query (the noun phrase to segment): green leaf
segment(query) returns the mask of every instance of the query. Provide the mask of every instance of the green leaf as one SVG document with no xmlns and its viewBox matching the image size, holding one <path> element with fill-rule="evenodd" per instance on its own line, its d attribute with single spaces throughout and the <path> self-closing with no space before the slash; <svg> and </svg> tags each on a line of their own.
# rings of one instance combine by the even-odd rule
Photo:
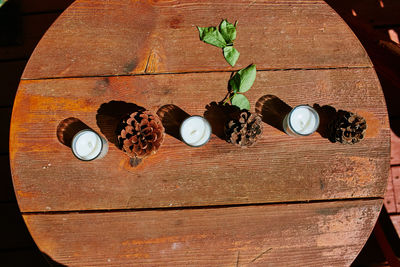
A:
<svg viewBox="0 0 400 267">
<path fill-rule="evenodd" d="M 224 48 L 223 49 L 223 53 L 226 60 L 232 67 L 235 65 L 240 55 L 240 53 L 232 46 L 228 46 Z"/>
<path fill-rule="evenodd" d="M 232 105 L 239 107 L 241 109 L 245 109 L 250 110 L 250 103 L 248 99 L 242 94 L 235 94 L 231 101 Z"/>
<path fill-rule="evenodd" d="M 251 65 L 245 68 L 240 70 L 230 79 L 229 84 L 234 93 L 238 92 L 242 92 L 241 93 L 248 91 L 252 86 L 255 80 L 256 76 L 256 67 L 253 63 Z"/>
<path fill-rule="evenodd" d="M 226 47 L 226 42 L 224 38 L 221 34 L 216 27 L 197 27 L 198 31 L 199 29 L 199 34 L 200 40 L 206 43 L 222 48 Z"/>
<path fill-rule="evenodd" d="M 229 23 L 226 19 L 222 21 L 219 26 L 219 30 L 225 40 L 228 45 L 233 44 L 233 42 L 236 38 L 236 26 L 237 22 L 235 22 L 235 25 Z"/>
<path fill-rule="evenodd" d="M 0 0 L 0 7 L 2 7 L 7 1 L 8 0 Z"/>
</svg>

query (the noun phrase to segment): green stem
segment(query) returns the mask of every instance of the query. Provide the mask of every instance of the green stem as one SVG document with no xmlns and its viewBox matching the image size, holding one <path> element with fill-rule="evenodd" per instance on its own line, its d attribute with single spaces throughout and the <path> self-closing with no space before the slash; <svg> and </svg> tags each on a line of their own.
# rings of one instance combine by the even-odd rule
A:
<svg viewBox="0 0 400 267">
<path fill-rule="evenodd" d="M 228 98 L 227 97 L 223 103 L 223 105 L 227 104 L 229 100 L 230 102 L 235 95 L 234 93 L 233 95 Z"/>
</svg>

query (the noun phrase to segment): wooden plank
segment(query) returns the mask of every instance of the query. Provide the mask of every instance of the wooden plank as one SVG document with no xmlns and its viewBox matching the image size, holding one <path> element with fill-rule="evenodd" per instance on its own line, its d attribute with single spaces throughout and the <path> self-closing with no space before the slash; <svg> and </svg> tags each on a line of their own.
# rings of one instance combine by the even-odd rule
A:
<svg viewBox="0 0 400 267">
<path fill-rule="evenodd" d="M 390 216 L 390 217 L 395 228 L 400 238 L 400 215 L 398 214 L 393 214 L 391 215 Z"/>
<path fill-rule="evenodd" d="M 361 201 L 280 205 L 252 206 L 210 209 L 161 210 L 155 211 L 129 212 L 83 213 L 23 215 L 32 234 L 40 249 L 58 262 L 70 266 L 98 266 L 104 264 L 138 266 L 145 264 L 156 266 L 194 266 L 349 266 L 368 238 L 375 223 L 383 200 L 361 200 Z"/>
<path fill-rule="evenodd" d="M 400 211 L 400 166 L 394 166 L 390 169 L 392 169 L 393 181 L 394 196 L 396 201 L 396 210 L 399 211 Z"/>
<path fill-rule="evenodd" d="M 67 117 L 76 117 L 98 132 L 105 131 L 104 111 L 109 104 L 98 111 L 101 105 L 114 100 L 121 100 L 137 104 L 155 112 L 163 105 L 174 104 L 189 114 L 204 114 L 210 102 L 224 98 L 230 73 L 203 73 L 164 75 L 151 75 L 98 78 L 83 78 L 22 81 L 15 101 L 11 132 L 11 166 L 19 204 L 23 211 L 74 210 L 125 208 L 144 208 L 255 203 L 361 197 L 383 197 L 389 172 L 389 128 L 384 100 L 372 68 L 355 69 L 276 71 L 259 71 L 253 88 L 246 93 L 254 110 L 257 101 L 261 104 L 264 95 L 284 96 L 282 100 L 291 106 L 307 103 L 311 104 L 330 105 L 338 109 L 354 111 L 365 117 L 368 123 L 366 139 L 356 145 L 350 146 L 330 142 L 317 133 L 303 138 L 294 138 L 265 123 L 261 141 L 250 149 L 241 149 L 231 145 L 214 135 L 206 146 L 194 149 L 168 134 L 160 150 L 136 168 L 129 167 L 128 157 L 112 144 L 106 157 L 92 162 L 82 162 L 74 158 L 70 149 L 59 142 L 56 136 L 57 125 Z M 219 114 L 209 109 L 208 118 L 215 116 L 212 125 L 218 125 Z"/>
<path fill-rule="evenodd" d="M 391 164 L 394 165 L 400 165 L 400 119 L 397 117 L 392 117 L 390 118 L 391 136 Z"/>
<path fill-rule="evenodd" d="M 13 45 L 3 46 L 0 47 L 0 60 L 27 59 L 29 58 L 37 44 L 43 35 L 59 15 L 61 13 L 49 13 L 47 14 L 39 14 L 23 16 L 21 18 L 21 29 L 18 31 L 22 31 L 21 38 L 17 43 Z M 38 1 L 34 1 L 35 4 Z"/>
<path fill-rule="evenodd" d="M 23 70 L 26 64 L 25 60 L 20 61 L 0 62 L 0 79 L 2 82 L 2 87 L 0 91 L 0 106 L 12 106 L 13 102 Z"/>
<path fill-rule="evenodd" d="M 27 13 L 35 13 L 54 12 L 58 12 L 62 10 L 65 10 L 68 6 L 74 2 L 74 0 L 39 0 L 35 1 L 27 0 L 14 0 L 18 5 L 20 8 L 20 12 L 24 14 Z"/>
<path fill-rule="evenodd" d="M 70 6 L 47 33 L 38 46 L 23 75 L 24 79 L 51 77 L 114 75 L 138 73 L 159 73 L 232 70 L 221 55 L 221 49 L 199 42 L 198 32 L 195 26 L 208 26 L 217 25 L 222 17 L 233 21 L 238 20 L 238 36 L 234 46 L 242 53 L 235 69 L 254 63 L 261 69 L 311 68 L 330 67 L 371 66 L 370 60 L 352 32 L 336 13 L 322 0 L 279 1 L 273 0 L 233 2 L 229 0 L 202 2 L 191 0 L 176 2 L 145 2 L 124 0 L 98 1 L 78 1 Z"/>
<path fill-rule="evenodd" d="M 8 153 L 9 147 L 8 141 L 9 139 L 9 128 L 11 116 L 11 108 L 7 107 L 0 107 L 0 125 L 1 125 L 5 126 L 0 129 L 0 153 Z"/>
<path fill-rule="evenodd" d="M 384 198 L 384 204 L 386 209 L 388 213 L 395 213 L 397 212 L 396 205 L 396 200 L 395 193 L 393 185 L 393 174 L 391 169 L 386 190 Z M 400 195 L 398 196 L 399 198 L 400 196 Z"/>
<path fill-rule="evenodd" d="M 16 201 L 13 187 L 10 168 L 9 159 L 8 155 L 0 155 L 0 169 L 2 173 L 0 180 L 0 202 L 14 202 Z"/>
<path fill-rule="evenodd" d="M 391 134 L 391 164 L 394 165 L 400 164 L 400 138 L 392 129 Z"/>
<path fill-rule="evenodd" d="M 10 204 L 6 204 L 0 203 L 1 218 L 0 221 L 0 237 L 1 235 L 0 244 L 0 251 L 3 249 L 14 249 L 30 247 L 34 247 L 35 245 L 28 231 L 20 213 L 18 207 L 16 203 Z"/>
</svg>

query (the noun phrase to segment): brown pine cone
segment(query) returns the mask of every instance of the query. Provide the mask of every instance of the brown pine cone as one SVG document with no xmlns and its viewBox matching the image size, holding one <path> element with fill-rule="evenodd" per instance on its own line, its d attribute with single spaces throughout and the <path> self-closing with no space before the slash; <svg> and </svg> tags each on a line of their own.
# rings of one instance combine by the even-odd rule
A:
<svg viewBox="0 0 400 267">
<path fill-rule="evenodd" d="M 262 132 L 262 119 L 258 114 L 252 113 L 246 110 L 242 110 L 239 115 L 238 118 L 228 121 L 225 127 L 225 134 L 228 142 L 241 147 L 249 147 L 255 144 Z"/>
<path fill-rule="evenodd" d="M 339 142 L 343 144 L 354 144 L 362 140 L 365 136 L 367 127 L 366 120 L 362 117 L 354 113 L 341 110 L 339 110 L 336 119 L 331 123 L 329 128 L 330 134 L 330 140 L 333 142 Z"/>
<path fill-rule="evenodd" d="M 117 133 L 118 147 L 131 157 L 144 158 L 155 153 L 161 145 L 164 139 L 164 128 L 161 121 L 158 116 L 146 110 L 142 111 L 139 111 L 126 115 L 121 121 L 117 129 Z"/>
</svg>

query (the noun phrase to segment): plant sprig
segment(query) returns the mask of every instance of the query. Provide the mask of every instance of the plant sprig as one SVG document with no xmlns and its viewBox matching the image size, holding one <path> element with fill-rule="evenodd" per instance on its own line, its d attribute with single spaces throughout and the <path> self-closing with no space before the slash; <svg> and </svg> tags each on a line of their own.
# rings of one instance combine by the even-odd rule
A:
<svg viewBox="0 0 400 267">
<path fill-rule="evenodd" d="M 200 40 L 206 43 L 223 49 L 223 53 L 224 57 L 229 64 L 233 67 L 236 63 L 240 55 L 240 53 L 233 47 L 233 43 L 236 38 L 236 32 L 237 20 L 234 25 L 230 23 L 225 19 L 223 19 L 218 27 L 197 27 L 199 34 Z"/>
<path fill-rule="evenodd" d="M 246 96 L 243 93 L 247 92 L 252 86 L 255 80 L 256 76 L 256 65 L 252 64 L 247 67 L 240 70 L 232 77 L 230 79 L 228 83 L 228 88 L 229 92 L 225 99 L 224 104 L 228 103 L 230 101 L 232 105 L 239 107 L 241 109 L 245 109 L 250 110 L 250 103 Z"/>
</svg>

